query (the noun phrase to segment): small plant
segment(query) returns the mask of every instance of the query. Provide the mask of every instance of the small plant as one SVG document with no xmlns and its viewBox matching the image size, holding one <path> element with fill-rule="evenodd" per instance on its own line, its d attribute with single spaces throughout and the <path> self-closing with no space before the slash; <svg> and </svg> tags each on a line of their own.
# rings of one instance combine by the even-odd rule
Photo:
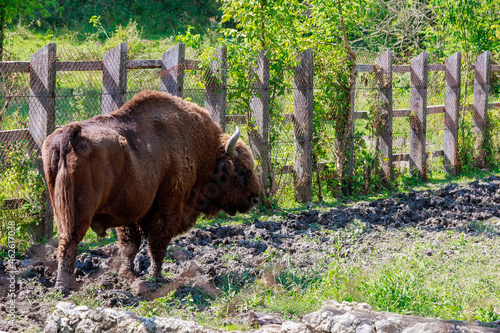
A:
<svg viewBox="0 0 500 333">
<path fill-rule="evenodd" d="M 175 41 L 181 43 L 185 43 L 187 47 L 190 47 L 196 50 L 200 48 L 201 46 L 201 38 L 200 34 L 193 34 L 190 32 L 194 29 L 192 26 L 188 26 L 187 29 L 186 33 L 183 35 L 178 35 L 175 37 Z"/>
<path fill-rule="evenodd" d="M 109 39 L 110 37 L 107 32 L 104 28 L 101 22 L 101 16 L 94 15 L 90 18 L 89 23 L 91 23 L 93 27 L 97 29 L 98 31 L 99 32 L 103 34 Z"/>
<path fill-rule="evenodd" d="M 41 240 L 35 238 L 37 234 L 40 235 L 36 230 L 43 225 L 43 220 L 46 207 L 45 194 L 46 187 L 43 176 L 37 167 L 37 158 L 35 152 L 29 153 L 30 149 L 22 142 L 11 144 L 4 144 L 0 145 L 0 155 L 7 157 L 1 162 L 0 167 L 4 169 L 0 176 L 0 220 L 5 221 L 13 221 L 15 225 L 15 241 L 18 249 L 25 249 L 30 243 Z M 10 229 L 5 223 L 0 226 L 0 238 L 2 243 L 7 244 L 7 236 Z"/>
</svg>

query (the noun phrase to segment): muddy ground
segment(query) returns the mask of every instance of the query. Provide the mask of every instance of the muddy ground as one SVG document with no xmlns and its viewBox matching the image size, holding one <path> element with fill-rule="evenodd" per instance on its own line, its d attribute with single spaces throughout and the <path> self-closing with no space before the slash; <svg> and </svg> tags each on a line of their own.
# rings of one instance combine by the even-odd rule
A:
<svg viewBox="0 0 500 333">
<path fill-rule="evenodd" d="M 258 278 L 265 279 L 269 267 L 266 260 L 269 256 L 277 257 L 286 255 L 288 265 L 297 269 L 312 269 L 343 257 L 348 257 L 353 250 L 349 242 L 339 245 L 338 240 L 331 231 L 343 228 L 361 228 L 357 245 L 365 243 L 367 248 L 377 247 L 377 230 L 397 229 L 407 227 L 418 227 L 430 233 L 453 229 L 472 234 L 476 229 L 489 223 L 496 225 L 500 219 L 500 178 L 495 175 L 463 185 L 452 184 L 435 191 L 411 192 L 369 202 L 361 202 L 320 211 L 313 209 L 296 214 L 269 217 L 264 220 L 257 219 L 247 224 L 216 226 L 193 230 L 177 238 L 169 245 L 167 257 L 163 265 L 165 281 L 151 281 L 145 278 L 149 260 L 144 242 L 135 262 L 139 278 L 126 280 L 116 274 L 119 263 L 116 244 L 111 244 L 88 251 L 80 251 L 77 260 L 75 273 L 77 284 L 73 297 L 79 293 L 88 293 L 87 286 L 94 284 L 101 286 L 91 297 L 103 307 L 136 306 L 141 300 L 161 297 L 174 290 L 180 295 L 193 285 L 216 298 L 219 290 L 230 277 L 232 283 L 241 284 L 250 283 Z M 0 261 L 0 331 L 43 330 L 44 321 L 56 302 L 62 298 L 51 291 L 55 281 L 55 246 L 46 246 L 35 249 L 22 260 L 14 261 L 19 273 L 16 285 L 16 312 L 15 321 L 6 321 L 8 283 L 5 264 Z"/>
</svg>

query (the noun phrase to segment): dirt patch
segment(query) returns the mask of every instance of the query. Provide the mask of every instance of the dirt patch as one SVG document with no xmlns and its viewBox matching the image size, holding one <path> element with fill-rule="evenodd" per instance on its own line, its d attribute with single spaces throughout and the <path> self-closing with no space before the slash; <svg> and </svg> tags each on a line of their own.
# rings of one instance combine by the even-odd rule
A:
<svg viewBox="0 0 500 333">
<path fill-rule="evenodd" d="M 433 233 L 449 229 L 470 233 L 487 229 L 491 235 L 499 236 L 500 224 L 500 177 L 492 176 L 463 186 L 452 184 L 436 191 L 412 192 L 396 195 L 395 197 L 333 208 L 326 211 L 311 210 L 282 217 L 275 216 L 264 221 L 257 219 L 249 224 L 225 226 L 214 226 L 203 229 L 195 229 L 173 240 L 169 246 L 167 258 L 163 265 L 165 281 L 153 282 L 144 278 L 150 263 L 145 240 L 135 260 L 135 269 L 140 279 L 134 282 L 124 279 L 117 274 L 117 246 L 112 244 L 86 252 L 79 253 L 75 267 L 76 289 L 70 297 L 77 298 L 81 294 L 90 295 L 96 305 L 107 307 L 136 306 L 141 300 L 164 296 L 174 290 L 178 295 L 186 292 L 185 287 L 190 285 L 217 298 L 217 287 L 223 285 L 228 278 L 235 284 L 243 285 L 259 278 L 266 280 L 266 260 L 271 253 L 288 254 L 289 265 L 298 268 L 314 268 L 318 263 L 327 264 L 333 260 L 332 251 L 338 247 L 338 240 L 332 231 L 348 227 L 373 247 L 376 242 L 370 241 L 377 230 L 417 227 Z M 14 265 L 19 274 L 16 283 L 16 317 L 15 322 L 0 320 L 0 331 L 21 331 L 31 326 L 42 328 L 51 308 L 63 297 L 52 292 L 55 281 L 54 246 L 38 247 L 23 260 L 15 260 Z M 0 303 L 6 305 L 8 285 L 6 267 L 0 261 Z M 341 244 L 341 256 L 349 256 L 350 249 L 349 244 Z M 7 311 L 5 306 L 0 306 L 0 316 L 6 319 Z"/>
</svg>

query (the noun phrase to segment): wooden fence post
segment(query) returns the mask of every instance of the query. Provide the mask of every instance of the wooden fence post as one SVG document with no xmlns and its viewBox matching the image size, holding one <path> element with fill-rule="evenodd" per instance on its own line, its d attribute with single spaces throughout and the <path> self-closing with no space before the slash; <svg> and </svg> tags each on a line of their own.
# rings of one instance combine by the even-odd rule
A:
<svg viewBox="0 0 500 333">
<path fill-rule="evenodd" d="M 426 128 L 427 106 L 427 88 L 428 66 L 428 53 L 424 52 L 411 61 L 411 77 L 410 100 L 410 156 L 409 165 L 411 174 L 417 171 L 419 176 L 422 180 L 426 179 L 427 168 L 426 159 Z"/>
<path fill-rule="evenodd" d="M 386 110 L 382 115 L 383 119 L 383 125 L 377 139 L 378 140 L 381 153 L 381 163 L 383 174 L 385 184 L 390 184 L 393 173 L 393 158 L 392 117 L 393 119 L 392 110 L 392 65 L 393 51 L 388 50 L 374 61 L 382 70 L 381 74 L 385 76 L 385 80 L 384 88 L 380 90 L 387 100 L 385 104 Z"/>
<path fill-rule="evenodd" d="M 102 106 L 102 113 L 107 114 L 120 108 L 126 102 L 127 80 L 127 71 L 126 67 L 127 55 L 127 43 L 122 43 L 105 53 L 103 59 L 103 83 Z"/>
<path fill-rule="evenodd" d="M 38 153 L 36 155 L 40 156 L 42 144 L 46 137 L 55 130 L 55 94 L 56 72 L 56 54 L 57 48 L 56 43 L 49 43 L 42 48 L 30 57 L 30 72 L 29 123 L 28 128 L 34 143 L 34 147 L 29 147 Z M 49 196 L 47 192 L 45 194 L 46 207 L 43 221 L 39 225 L 33 226 L 31 231 L 35 239 L 51 239 L 53 232 L 53 213 Z M 37 164 L 39 170 L 43 175 L 43 167 L 40 159 Z"/>
<path fill-rule="evenodd" d="M 205 107 L 209 112 L 213 120 L 220 125 L 223 131 L 225 131 L 226 120 L 227 76 L 227 51 L 226 46 L 221 46 L 217 48 L 215 56 L 217 58 L 212 61 L 208 74 L 206 74 L 207 82 L 205 89 Z"/>
<path fill-rule="evenodd" d="M 41 48 L 41 49 L 31 56 L 30 63 L 30 87 L 29 110 L 29 131 L 36 144 L 36 149 L 40 152 L 44 139 L 55 130 L 55 93 L 56 71 L 56 43 L 50 43 Z"/>
<path fill-rule="evenodd" d="M 486 138 L 487 118 L 488 100 L 489 92 L 490 74 L 491 68 L 490 63 L 491 51 L 487 51 L 477 57 L 475 64 L 474 92 L 473 115 L 474 132 L 477 134 L 475 141 L 476 163 L 479 168 L 486 168 L 486 157 L 485 150 Z"/>
<path fill-rule="evenodd" d="M 163 53 L 161 67 L 160 79 L 161 77 L 160 91 L 168 92 L 174 95 L 183 98 L 183 90 L 184 72 L 183 63 L 185 59 L 185 43 L 179 43 L 167 51 Z"/>
<path fill-rule="evenodd" d="M 268 177 L 273 177 L 271 168 L 269 140 L 269 124 L 270 120 L 269 111 L 269 95 L 270 73 L 270 63 L 265 51 L 260 50 L 258 55 L 257 66 L 254 73 L 255 77 L 254 94 L 250 101 L 250 107 L 252 111 L 252 118 L 254 118 L 256 127 L 252 128 L 249 133 L 249 139 L 252 150 L 258 157 L 261 164 L 261 172 L 260 176 L 262 186 L 261 201 L 267 204 L 268 192 Z"/>
<path fill-rule="evenodd" d="M 445 64 L 445 112 L 444 135 L 444 165 L 447 172 L 453 175 L 457 175 L 458 171 L 458 140 L 459 118 L 461 83 L 461 52 L 457 52 L 446 59 Z"/>
<path fill-rule="evenodd" d="M 313 121 L 313 49 L 308 49 L 299 56 L 300 65 L 295 69 L 294 86 L 294 114 L 295 120 L 294 124 L 295 152 L 294 175 L 295 179 L 295 193 L 297 202 L 310 202 L 312 198 L 312 143 Z"/>
<path fill-rule="evenodd" d="M 349 147 L 348 149 L 349 153 L 347 170 L 346 175 L 347 173 L 347 181 L 348 179 L 346 191 L 347 195 L 351 195 L 352 193 L 353 180 L 354 164 L 354 148 L 355 128 L 354 111 L 355 107 L 356 85 L 356 80 L 357 74 L 353 83 L 352 92 L 353 96 L 350 96 L 350 111 L 353 115 L 353 119 L 350 130 L 349 141 Z"/>
</svg>

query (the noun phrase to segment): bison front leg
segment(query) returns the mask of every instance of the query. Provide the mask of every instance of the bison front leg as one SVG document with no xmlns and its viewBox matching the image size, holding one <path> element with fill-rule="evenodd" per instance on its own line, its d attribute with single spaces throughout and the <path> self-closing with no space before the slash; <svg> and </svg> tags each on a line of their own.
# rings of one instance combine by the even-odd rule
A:
<svg viewBox="0 0 500 333">
<path fill-rule="evenodd" d="M 141 241 L 141 230 L 137 224 L 134 223 L 129 225 L 117 228 L 116 229 L 118 240 L 118 245 L 120 249 L 121 263 L 120 274 L 128 275 L 132 274 L 134 277 L 134 260 L 137 253 L 140 247 Z"/>
<path fill-rule="evenodd" d="M 148 241 L 148 250 L 150 257 L 151 263 L 147 273 L 152 277 L 158 279 L 162 278 L 161 272 L 162 270 L 162 264 L 166 254 L 167 246 L 172 238 L 177 227 L 178 221 L 172 217 L 167 218 L 157 218 L 149 227 L 147 239 Z"/>
<path fill-rule="evenodd" d="M 151 260 L 150 266 L 148 270 L 148 275 L 157 279 L 161 279 L 162 277 L 161 270 L 162 272 L 162 264 L 166 254 L 167 245 L 170 241 L 170 237 L 160 237 L 155 236 L 151 237 L 148 237 L 148 250 Z"/>
</svg>

